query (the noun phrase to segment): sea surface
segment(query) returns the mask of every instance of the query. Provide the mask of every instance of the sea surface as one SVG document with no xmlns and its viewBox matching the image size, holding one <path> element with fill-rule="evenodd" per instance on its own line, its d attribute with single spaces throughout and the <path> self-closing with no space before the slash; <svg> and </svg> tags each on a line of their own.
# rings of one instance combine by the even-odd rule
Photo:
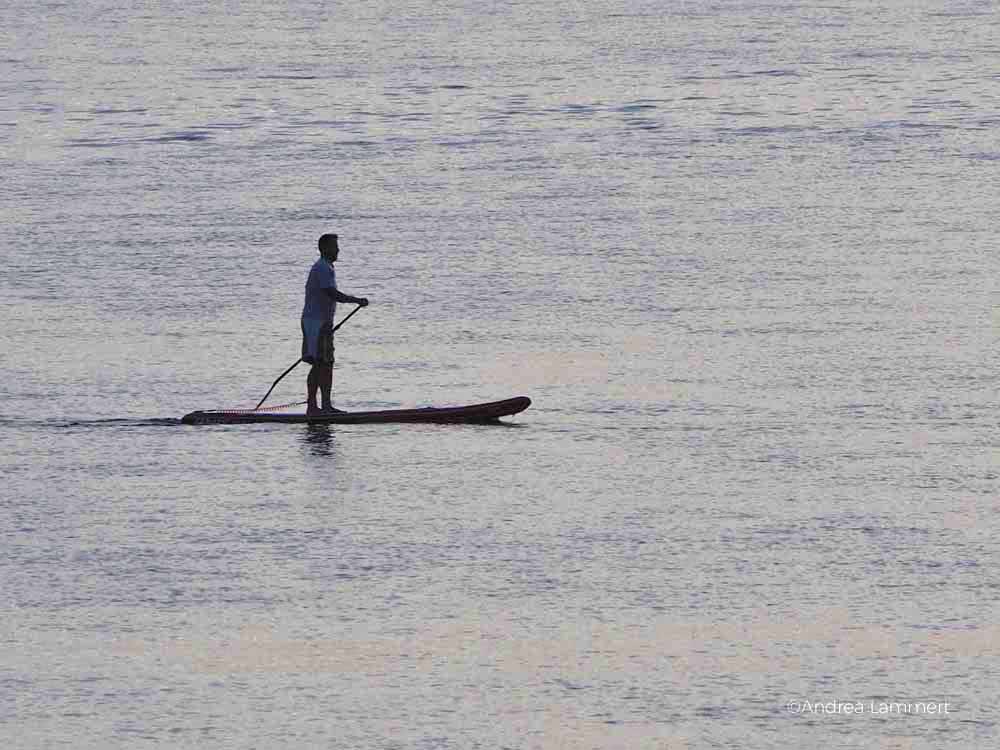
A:
<svg viewBox="0 0 1000 750">
<path fill-rule="evenodd" d="M 1000 746 L 1000 407 L 999 390 L 1000 8 L 985 0 L 462 2 L 4 0 L 0 31 L 0 746 L 19 750 L 119 748 L 441 750 L 786 748 L 971 749 Z M 196 408 L 251 407 L 299 353 L 302 289 L 322 232 L 341 235 L 340 288 L 372 300 L 337 333 L 336 404 L 347 410 L 469 403 L 527 394 L 534 404 L 502 426 L 368 425 L 181 426 L 178 417 Z M 304 366 L 280 383 L 272 402 L 304 399 Z"/>
</svg>

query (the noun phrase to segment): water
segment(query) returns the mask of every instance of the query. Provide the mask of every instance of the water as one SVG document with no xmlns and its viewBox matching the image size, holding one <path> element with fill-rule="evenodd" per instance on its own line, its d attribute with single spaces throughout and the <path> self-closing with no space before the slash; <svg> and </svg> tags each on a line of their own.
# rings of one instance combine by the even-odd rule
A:
<svg viewBox="0 0 1000 750">
<path fill-rule="evenodd" d="M 0 590 L 0 738 L 10 747 L 402 748 L 967 748 L 996 746 L 998 609 L 997 254 L 994 249 L 1000 16 L 991 2 L 861 3 L 364 3 L 243 3 L 210 9 L 147 3 L 14 3 L 0 25 L 0 159 L 2 174 Z M 341 233 L 341 287 L 373 301 L 338 333 L 337 404 L 348 409 L 472 402 L 525 394 L 535 403 L 508 426 L 179 426 L 177 417 L 195 408 L 252 405 L 297 354 L 302 287 L 320 232 Z M 304 372 L 296 371 L 275 392 L 277 402 L 302 399 Z M 923 708 L 880 715 L 879 703 L 919 703 Z"/>
</svg>

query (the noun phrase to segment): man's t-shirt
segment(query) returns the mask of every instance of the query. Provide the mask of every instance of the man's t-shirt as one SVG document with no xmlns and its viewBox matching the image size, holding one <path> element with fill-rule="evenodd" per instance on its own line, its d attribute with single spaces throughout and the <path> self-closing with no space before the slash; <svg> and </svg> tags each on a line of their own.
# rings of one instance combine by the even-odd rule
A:
<svg viewBox="0 0 1000 750">
<path fill-rule="evenodd" d="M 332 322 L 334 318 L 336 303 L 325 290 L 336 289 L 336 278 L 334 266 L 327 262 L 324 258 L 320 257 L 311 268 L 305 288 L 305 301 L 302 314 L 302 319 L 320 320 L 328 322 Z"/>
</svg>

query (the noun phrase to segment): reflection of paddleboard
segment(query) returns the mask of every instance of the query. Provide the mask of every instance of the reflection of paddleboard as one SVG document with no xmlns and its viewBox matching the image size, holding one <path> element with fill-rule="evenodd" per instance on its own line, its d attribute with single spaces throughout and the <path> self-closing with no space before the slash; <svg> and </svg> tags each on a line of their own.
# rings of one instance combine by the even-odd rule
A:
<svg viewBox="0 0 1000 750">
<path fill-rule="evenodd" d="M 309 423 L 332 424 L 412 422 L 449 423 L 471 423 L 494 422 L 501 417 L 516 414 L 526 409 L 532 403 L 528 397 L 521 396 L 500 401 L 460 406 L 349 412 L 335 412 L 310 415 L 303 413 L 286 413 L 263 410 L 207 410 L 190 412 L 181 419 L 184 424 L 226 424 L 271 422 L 286 423 Z"/>
</svg>

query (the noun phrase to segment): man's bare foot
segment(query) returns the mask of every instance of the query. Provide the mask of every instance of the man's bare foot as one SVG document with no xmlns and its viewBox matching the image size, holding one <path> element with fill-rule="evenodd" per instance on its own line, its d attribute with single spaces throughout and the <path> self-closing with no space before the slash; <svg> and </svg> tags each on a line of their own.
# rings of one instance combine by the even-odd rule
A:
<svg viewBox="0 0 1000 750">
<path fill-rule="evenodd" d="M 323 405 L 321 412 L 324 413 L 343 413 L 343 410 L 336 408 L 331 404 Z"/>
<path fill-rule="evenodd" d="M 314 404 L 308 404 L 306 412 L 307 416 L 321 415 L 324 412 Z"/>
</svg>

